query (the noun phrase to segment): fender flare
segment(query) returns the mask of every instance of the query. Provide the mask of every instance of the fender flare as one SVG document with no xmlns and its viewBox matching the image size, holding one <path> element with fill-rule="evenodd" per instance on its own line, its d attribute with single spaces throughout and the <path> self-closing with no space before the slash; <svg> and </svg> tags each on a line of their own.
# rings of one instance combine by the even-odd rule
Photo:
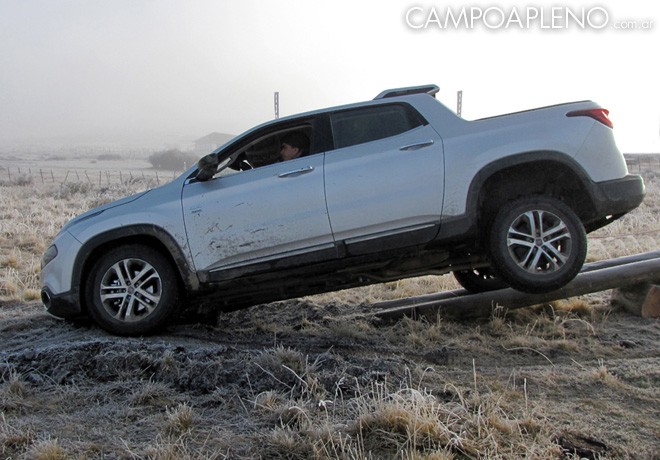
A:
<svg viewBox="0 0 660 460">
<path fill-rule="evenodd" d="M 595 202 L 593 182 L 587 173 L 578 162 L 565 153 L 558 151 L 530 151 L 516 154 L 497 159 L 483 166 L 474 176 L 471 181 L 465 198 L 466 202 L 465 213 L 443 221 L 437 240 L 462 240 L 467 236 L 477 236 L 479 229 L 480 199 L 484 186 L 491 177 L 501 171 L 530 164 L 542 162 L 555 162 L 571 170 L 578 178 L 582 187 L 587 193 L 587 197 L 591 202 Z"/>
<path fill-rule="evenodd" d="M 189 264 L 182 250 L 170 233 L 158 226 L 146 224 L 138 224 L 118 228 L 96 235 L 82 244 L 75 261 L 75 269 L 72 275 L 72 285 L 81 286 L 80 292 L 84 292 L 82 285 L 83 279 L 89 267 L 93 262 L 95 253 L 102 248 L 111 245 L 127 243 L 140 243 L 153 246 L 155 240 L 158 247 L 166 249 L 165 256 L 173 262 L 176 271 L 185 288 L 189 292 L 198 290 L 200 284 L 196 274 Z M 145 244 L 145 237 L 148 239 Z"/>
<path fill-rule="evenodd" d="M 479 198 L 484 185 L 494 174 L 507 169 L 533 163 L 544 162 L 555 162 L 565 166 L 576 174 L 584 187 L 590 195 L 592 202 L 594 197 L 591 195 L 592 187 L 588 186 L 592 181 L 586 172 L 578 162 L 569 156 L 559 151 L 537 151 L 521 153 L 496 160 L 486 165 L 474 176 L 469 187 L 466 199 L 466 212 L 469 217 L 477 219 L 478 213 Z"/>
</svg>

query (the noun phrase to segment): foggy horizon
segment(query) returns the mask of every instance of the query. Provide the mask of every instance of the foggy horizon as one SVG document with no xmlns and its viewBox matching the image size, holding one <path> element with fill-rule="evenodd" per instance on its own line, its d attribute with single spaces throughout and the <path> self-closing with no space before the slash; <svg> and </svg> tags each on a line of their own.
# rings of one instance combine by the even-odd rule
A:
<svg viewBox="0 0 660 460">
<path fill-rule="evenodd" d="M 117 0 L 112 2 L 73 0 L 65 2 L 0 0 L 0 149 L 7 150 L 45 146 L 89 145 L 112 146 L 130 145 L 157 148 L 189 143 L 214 131 L 236 135 L 274 118 L 273 93 L 279 91 L 281 116 L 371 99 L 383 89 L 433 83 L 441 87 L 437 98 L 454 111 L 457 91 L 463 90 L 463 116 L 468 120 L 589 98 L 609 109 L 619 150 L 626 153 L 660 152 L 660 91 L 652 43 L 658 43 L 658 26 L 640 30 L 585 30 L 575 27 L 564 30 L 542 30 L 540 24 L 523 30 L 421 28 L 429 12 L 418 7 L 410 24 L 411 3 L 396 0 L 355 2 L 340 0 L 332 4 L 301 3 L 285 0 L 274 2 L 201 0 L 193 3 L 175 0 L 167 2 Z M 608 1 L 603 4 L 609 18 L 654 23 L 660 18 L 660 5 L 636 1 Z M 533 5 L 546 6 L 555 4 L 545 0 Z M 469 3 L 455 1 L 453 8 Z"/>
</svg>

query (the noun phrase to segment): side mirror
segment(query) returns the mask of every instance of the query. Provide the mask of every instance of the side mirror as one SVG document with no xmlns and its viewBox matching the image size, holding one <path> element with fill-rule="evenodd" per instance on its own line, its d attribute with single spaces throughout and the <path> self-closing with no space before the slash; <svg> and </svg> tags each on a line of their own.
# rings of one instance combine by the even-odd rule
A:
<svg viewBox="0 0 660 460">
<path fill-rule="evenodd" d="M 197 164 L 199 170 L 195 178 L 200 181 L 207 181 L 211 179 L 216 173 L 218 168 L 219 162 L 217 154 L 208 154 L 200 159 Z"/>
</svg>

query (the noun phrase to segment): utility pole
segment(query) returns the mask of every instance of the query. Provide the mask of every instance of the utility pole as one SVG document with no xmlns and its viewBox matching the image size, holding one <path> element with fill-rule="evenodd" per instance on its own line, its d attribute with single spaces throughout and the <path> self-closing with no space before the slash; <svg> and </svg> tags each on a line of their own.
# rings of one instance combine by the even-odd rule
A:
<svg viewBox="0 0 660 460">
<path fill-rule="evenodd" d="M 275 119 L 278 119 L 279 117 L 279 92 L 275 92 L 274 95 L 274 107 Z"/>
<path fill-rule="evenodd" d="M 461 117 L 462 111 L 462 99 L 463 91 L 461 90 L 460 89 L 457 93 L 457 114 L 460 118 Z"/>
</svg>

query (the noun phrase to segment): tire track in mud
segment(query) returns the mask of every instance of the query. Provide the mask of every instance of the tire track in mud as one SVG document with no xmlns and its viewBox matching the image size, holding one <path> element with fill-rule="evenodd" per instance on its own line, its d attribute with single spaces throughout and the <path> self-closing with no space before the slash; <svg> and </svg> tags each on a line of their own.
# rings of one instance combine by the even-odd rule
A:
<svg viewBox="0 0 660 460">
<path fill-rule="evenodd" d="M 358 337 L 333 335 L 331 331 L 317 332 L 296 330 L 297 313 L 291 311 L 300 306 L 293 304 L 266 308 L 265 318 L 275 320 L 283 328 L 278 333 L 255 329 L 246 321 L 260 311 L 255 308 L 229 317 L 227 327 L 193 324 L 172 325 L 160 335 L 138 338 L 118 338 L 88 324 L 75 324 L 54 319 L 32 305 L 19 304 L 2 307 L 10 312 L 0 324 L 0 380 L 6 380 L 10 372 L 17 372 L 33 383 L 107 382 L 114 379 L 153 379 L 166 382 L 181 390 L 207 392 L 224 385 L 238 385 L 249 384 L 241 378 L 259 357 L 280 348 L 294 349 L 312 361 L 325 361 L 329 379 L 345 371 L 351 376 L 377 376 L 380 372 L 401 375 L 407 368 L 426 367 L 457 375 L 472 374 L 476 365 L 483 376 L 507 373 L 539 373 L 546 369 L 575 367 L 583 364 L 593 367 L 598 357 L 590 353 L 557 350 L 541 351 L 526 347 L 494 349 L 489 356 L 475 356 L 467 344 L 445 345 L 439 342 L 436 347 L 421 349 L 387 342 L 377 335 Z M 598 339 L 614 351 L 607 362 L 621 361 L 618 367 L 632 369 L 637 362 L 642 367 L 660 359 L 657 341 L 660 327 L 634 318 L 626 317 L 602 332 Z M 243 323 L 246 329 L 232 328 L 233 323 Z"/>
<path fill-rule="evenodd" d="M 20 374 L 23 380 L 32 385 L 93 385 L 116 381 L 155 381 L 165 383 L 180 391 L 205 394 L 221 388 L 259 388 L 261 379 L 263 388 L 268 388 L 273 381 L 254 364 L 261 356 L 281 347 L 295 349 L 319 365 L 327 385 L 334 385 L 333 381 L 342 372 L 365 379 L 378 373 L 378 368 L 384 373 L 400 366 L 401 358 L 392 355 L 392 349 L 380 347 L 380 351 L 357 346 L 355 342 L 338 341 L 326 338 L 318 339 L 287 334 L 275 336 L 269 333 L 231 333 L 209 326 L 199 324 L 171 326 L 160 335 L 137 338 L 112 336 L 93 326 L 59 321 L 38 310 L 12 306 L 17 314 L 1 323 L 0 346 L 0 383 L 9 379 L 11 375 Z M 335 349 L 343 352 L 334 353 Z"/>
</svg>

